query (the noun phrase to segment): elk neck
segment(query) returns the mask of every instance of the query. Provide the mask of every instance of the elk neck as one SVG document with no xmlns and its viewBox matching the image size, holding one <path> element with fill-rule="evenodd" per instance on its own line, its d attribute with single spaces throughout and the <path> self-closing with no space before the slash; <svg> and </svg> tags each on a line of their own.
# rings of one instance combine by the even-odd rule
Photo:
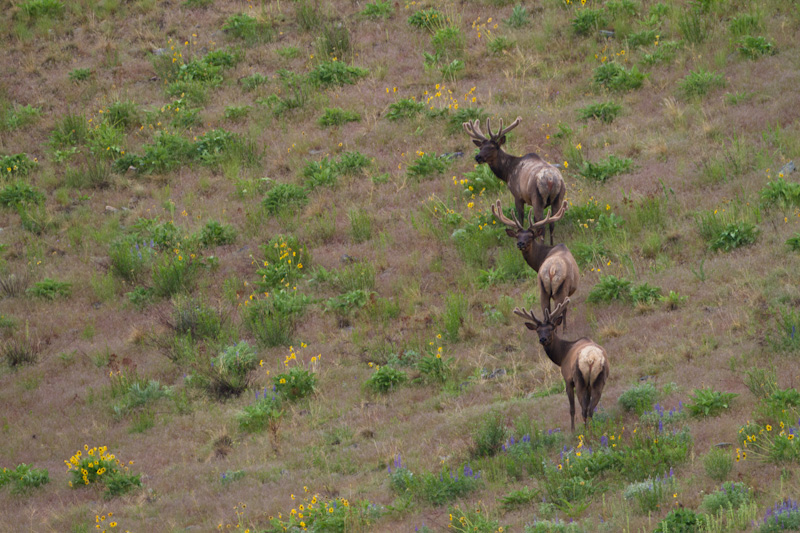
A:
<svg viewBox="0 0 800 533">
<path fill-rule="evenodd" d="M 512 177 L 516 176 L 516 171 L 520 158 L 508 154 L 501 149 L 498 149 L 496 157 L 489 163 L 489 167 L 498 178 L 507 183 Z"/>
<path fill-rule="evenodd" d="M 552 362 L 558 366 L 561 367 L 567 355 L 573 346 L 578 341 L 567 341 L 555 335 L 549 346 L 543 346 L 547 355 Z"/>
<path fill-rule="evenodd" d="M 541 266 L 554 247 L 548 246 L 538 241 L 538 239 L 534 239 L 531 244 L 530 249 L 523 254 L 524 258 L 529 266 L 538 273 Z"/>
</svg>

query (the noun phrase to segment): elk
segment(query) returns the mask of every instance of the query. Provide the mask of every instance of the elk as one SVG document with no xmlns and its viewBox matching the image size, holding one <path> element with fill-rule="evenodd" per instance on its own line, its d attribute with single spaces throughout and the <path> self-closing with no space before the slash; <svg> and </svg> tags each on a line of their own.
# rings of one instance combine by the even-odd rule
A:
<svg viewBox="0 0 800 533">
<path fill-rule="evenodd" d="M 548 223 L 552 224 L 562 218 L 567 207 L 567 201 L 563 202 L 559 211 L 538 222 L 532 222 L 529 214 L 529 226 L 526 230 L 512 212 L 513 221 L 503 214 L 499 199 L 491 208 L 494 215 L 498 220 L 507 226 L 506 231 L 508 235 L 517 239 L 517 245 L 527 263 L 537 274 L 537 282 L 539 289 L 542 312 L 550 312 L 551 300 L 560 305 L 577 290 L 579 279 L 579 271 L 577 263 L 568 248 L 563 244 L 548 246 L 538 240 L 538 236 L 544 233 L 544 226 Z M 563 330 L 566 331 L 566 309 L 564 309 Z"/>
<path fill-rule="evenodd" d="M 488 138 L 481 132 L 479 120 L 464 122 L 462 126 L 480 150 L 475 159 L 478 164 L 487 163 L 497 178 L 506 183 L 515 200 L 515 205 L 520 221 L 524 218 L 524 204 L 532 205 L 534 221 L 542 220 L 545 207 L 551 206 L 551 211 L 561 204 L 565 196 L 566 188 L 561 174 L 557 168 L 543 160 L 540 156 L 534 153 L 529 153 L 521 157 L 512 156 L 500 149 L 506 141 L 505 135 L 522 122 L 519 116 L 512 124 L 504 129 L 502 118 L 500 122 L 500 130 L 496 134 L 492 132 L 489 119 L 486 120 L 486 127 L 489 134 Z M 552 247 L 554 225 L 550 223 L 550 244 Z M 541 238 L 544 240 L 544 230 Z"/>
<path fill-rule="evenodd" d="M 527 328 L 538 333 L 540 343 L 551 361 L 559 367 L 566 386 L 566 391 L 570 406 L 571 428 L 574 432 L 574 417 L 575 413 L 574 394 L 577 390 L 578 399 L 580 404 L 585 425 L 592 416 L 601 397 L 602 391 L 609 376 L 609 364 L 605 350 L 598 344 L 586 337 L 573 341 L 566 341 L 557 336 L 556 329 L 563 317 L 570 301 L 568 297 L 564 302 L 558 304 L 553 312 L 544 311 L 544 320 L 540 321 L 530 312 L 525 309 L 515 308 L 514 313 L 526 320 L 525 324 Z"/>
</svg>

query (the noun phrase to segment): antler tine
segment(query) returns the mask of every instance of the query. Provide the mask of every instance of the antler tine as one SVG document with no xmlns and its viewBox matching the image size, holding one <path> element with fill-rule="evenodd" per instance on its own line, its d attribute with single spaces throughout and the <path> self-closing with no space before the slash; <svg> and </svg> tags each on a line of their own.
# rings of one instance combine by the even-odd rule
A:
<svg viewBox="0 0 800 533">
<path fill-rule="evenodd" d="M 513 123 L 508 126 L 507 128 L 503 128 L 502 125 L 502 120 L 501 118 L 501 123 L 500 132 L 496 135 L 499 137 L 504 135 L 519 125 L 521 121 L 521 117 L 519 116 L 518 116 Z"/>
<path fill-rule="evenodd" d="M 518 221 L 515 214 L 512 214 L 513 220 L 510 219 L 503 214 L 500 200 L 497 200 L 496 203 L 491 206 L 491 209 L 494 216 L 504 224 L 508 226 L 514 227 L 520 231 L 524 230 L 523 226 Z"/>
<path fill-rule="evenodd" d="M 543 324 L 533 315 L 532 311 L 527 311 L 524 307 L 520 309 L 519 307 L 515 307 L 513 312 L 524 319 L 532 321 L 538 325 Z"/>
<path fill-rule="evenodd" d="M 568 296 L 564 301 L 558 304 L 550 315 L 547 321 L 551 321 L 551 322 L 566 311 L 567 307 L 570 302 L 570 298 Z"/>
<path fill-rule="evenodd" d="M 473 124 L 470 120 L 461 124 L 465 130 L 472 138 L 483 141 L 489 140 L 482 132 L 480 129 L 479 119 L 478 121 L 477 118 Z"/>
<path fill-rule="evenodd" d="M 552 214 L 552 208 L 550 214 L 542 220 L 538 222 L 531 224 L 529 229 L 532 229 L 544 226 L 544 225 L 558 221 L 562 218 L 568 206 L 568 202 L 565 200 L 559 210 L 556 214 Z"/>
</svg>

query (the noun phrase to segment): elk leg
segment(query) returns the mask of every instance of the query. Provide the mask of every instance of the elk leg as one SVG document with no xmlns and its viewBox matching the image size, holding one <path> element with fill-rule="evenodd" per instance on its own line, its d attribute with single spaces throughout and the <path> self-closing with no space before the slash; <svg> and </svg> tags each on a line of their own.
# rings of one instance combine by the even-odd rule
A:
<svg viewBox="0 0 800 533">
<path fill-rule="evenodd" d="M 518 219 L 521 224 L 525 225 L 524 214 L 524 208 L 525 204 L 524 200 L 515 198 L 515 206 L 517 214 Z"/>
<path fill-rule="evenodd" d="M 588 419 L 592 416 L 589 414 L 589 410 L 591 399 L 590 397 L 591 389 L 587 386 L 583 392 L 583 395 L 581 403 L 582 409 L 582 417 L 583 415 L 585 425 L 588 426 Z"/>
<path fill-rule="evenodd" d="M 568 397 L 569 403 L 571 423 L 571 430 L 574 432 L 575 427 L 574 426 L 575 404 L 574 406 L 574 382 L 570 381 L 566 381 L 566 392 Z"/>
<path fill-rule="evenodd" d="M 550 246 L 552 246 L 554 245 L 554 241 L 553 234 L 555 223 L 551 222 L 549 225 L 550 241 Z"/>
<path fill-rule="evenodd" d="M 601 397 L 601 393 L 605 383 L 606 376 L 605 371 L 600 374 L 592 385 L 592 393 L 591 402 L 589 406 L 588 412 L 590 418 L 592 417 Z"/>
</svg>

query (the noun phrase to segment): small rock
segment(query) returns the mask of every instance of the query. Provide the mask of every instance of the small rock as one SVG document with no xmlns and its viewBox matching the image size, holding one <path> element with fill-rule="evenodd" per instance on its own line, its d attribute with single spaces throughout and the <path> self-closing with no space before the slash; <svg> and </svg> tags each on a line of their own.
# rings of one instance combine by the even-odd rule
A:
<svg viewBox="0 0 800 533">
<path fill-rule="evenodd" d="M 323 150 L 311 149 L 310 151 L 309 149 L 309 154 L 314 155 L 320 154 L 323 153 Z"/>
<path fill-rule="evenodd" d="M 786 164 L 779 170 L 779 174 L 783 174 L 785 176 L 792 172 L 796 170 L 795 162 L 791 161 Z"/>
<path fill-rule="evenodd" d="M 343 254 L 340 259 L 342 263 L 348 264 L 350 263 L 354 263 L 358 261 L 358 259 L 347 254 Z"/>
<path fill-rule="evenodd" d="M 164 48 L 157 48 L 153 50 L 153 54 L 157 56 L 160 56 L 165 54 L 166 53 L 166 49 Z"/>
<path fill-rule="evenodd" d="M 117 212 L 118 210 L 118 209 L 112 206 L 107 205 L 106 207 L 105 205 L 105 211 L 110 212 Z"/>
<path fill-rule="evenodd" d="M 464 156 L 464 153 L 460 151 L 457 152 L 447 153 L 442 154 L 441 157 L 443 159 L 452 159 L 459 158 Z"/>
<path fill-rule="evenodd" d="M 500 369 L 495 369 L 490 372 L 488 369 L 482 369 L 481 374 L 484 379 L 494 379 L 498 377 L 507 375 L 507 371 L 503 368 L 498 368 Z"/>
<path fill-rule="evenodd" d="M 646 375 L 639 378 L 640 383 L 641 382 L 645 382 L 655 377 L 652 375 Z"/>
<path fill-rule="evenodd" d="M 612 30 L 599 30 L 599 32 L 602 37 L 611 38 L 615 37 L 615 32 Z"/>
<path fill-rule="evenodd" d="M 160 80 L 158 76 L 152 76 L 152 77 L 148 79 L 153 82 Z"/>
<path fill-rule="evenodd" d="M 732 443 L 728 442 L 721 442 L 714 445 L 719 448 L 724 448 L 731 447 L 732 445 Z"/>
</svg>

